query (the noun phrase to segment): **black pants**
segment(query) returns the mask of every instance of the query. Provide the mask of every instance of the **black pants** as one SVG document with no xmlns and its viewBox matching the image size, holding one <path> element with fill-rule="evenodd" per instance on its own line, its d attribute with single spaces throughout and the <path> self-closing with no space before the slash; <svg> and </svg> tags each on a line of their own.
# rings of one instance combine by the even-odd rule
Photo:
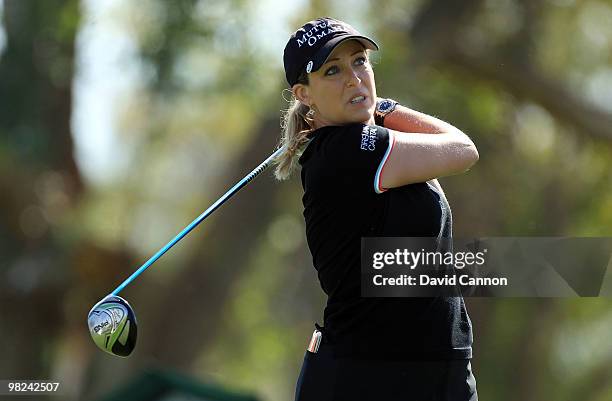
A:
<svg viewBox="0 0 612 401">
<path fill-rule="evenodd" d="M 470 360 L 424 361 L 392 361 L 334 358 L 329 345 L 321 344 L 317 353 L 306 352 L 296 389 L 295 401 L 465 401 L 477 401 L 476 382 L 471 370 Z"/>
</svg>

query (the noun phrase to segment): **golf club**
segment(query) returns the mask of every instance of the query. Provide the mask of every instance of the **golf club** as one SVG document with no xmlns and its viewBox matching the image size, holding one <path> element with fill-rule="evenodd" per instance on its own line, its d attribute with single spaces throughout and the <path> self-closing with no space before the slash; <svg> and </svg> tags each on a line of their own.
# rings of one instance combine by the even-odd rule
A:
<svg viewBox="0 0 612 401">
<path fill-rule="evenodd" d="M 104 351 L 113 355 L 125 357 L 129 356 L 135 347 L 137 334 L 137 326 L 135 314 L 129 303 L 118 295 L 121 291 L 199 224 L 238 191 L 268 167 L 272 160 L 280 154 L 282 148 L 279 148 L 258 166 L 230 189 L 156 253 L 113 291 L 92 307 L 88 315 L 88 325 L 91 337 L 96 345 Z"/>
</svg>

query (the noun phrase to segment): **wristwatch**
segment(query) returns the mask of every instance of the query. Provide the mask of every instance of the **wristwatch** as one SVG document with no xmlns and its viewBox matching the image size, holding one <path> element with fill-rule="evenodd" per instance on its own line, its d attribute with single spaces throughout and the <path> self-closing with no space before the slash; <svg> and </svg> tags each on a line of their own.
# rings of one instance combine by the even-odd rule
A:
<svg viewBox="0 0 612 401">
<path fill-rule="evenodd" d="M 375 119 L 375 124 L 379 126 L 384 126 L 384 120 L 385 116 L 393 111 L 397 107 L 398 102 L 392 99 L 383 99 L 377 102 L 374 115 Z"/>
</svg>

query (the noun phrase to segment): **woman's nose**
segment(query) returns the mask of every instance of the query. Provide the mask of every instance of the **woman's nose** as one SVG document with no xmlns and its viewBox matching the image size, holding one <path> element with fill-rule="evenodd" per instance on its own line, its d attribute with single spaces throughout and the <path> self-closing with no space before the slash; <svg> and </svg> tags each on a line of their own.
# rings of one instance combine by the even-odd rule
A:
<svg viewBox="0 0 612 401">
<path fill-rule="evenodd" d="M 357 71 L 351 69 L 350 71 L 349 69 L 348 75 L 347 86 L 355 86 L 360 84 L 361 83 L 361 79 Z"/>
</svg>

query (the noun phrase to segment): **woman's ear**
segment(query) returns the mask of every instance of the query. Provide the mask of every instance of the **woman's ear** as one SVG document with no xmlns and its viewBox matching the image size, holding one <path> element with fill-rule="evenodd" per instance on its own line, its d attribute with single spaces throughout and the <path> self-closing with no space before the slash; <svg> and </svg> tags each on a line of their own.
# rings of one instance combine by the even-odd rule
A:
<svg viewBox="0 0 612 401">
<path fill-rule="evenodd" d="M 297 83 L 299 84 L 295 84 L 292 88 L 292 91 L 294 95 L 299 101 L 307 106 L 311 106 L 311 102 L 308 85 L 301 84 Z"/>
</svg>

